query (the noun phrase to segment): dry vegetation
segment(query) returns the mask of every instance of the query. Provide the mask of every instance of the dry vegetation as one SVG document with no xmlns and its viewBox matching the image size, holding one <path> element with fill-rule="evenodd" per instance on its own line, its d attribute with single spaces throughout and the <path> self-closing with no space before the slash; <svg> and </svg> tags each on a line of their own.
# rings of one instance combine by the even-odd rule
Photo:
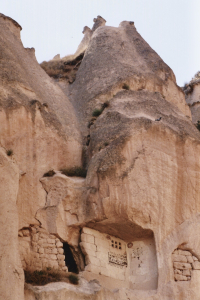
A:
<svg viewBox="0 0 200 300">
<path fill-rule="evenodd" d="M 59 272 L 51 270 L 51 269 L 48 268 L 45 270 L 38 271 L 38 270 L 31 272 L 33 271 L 24 271 L 25 277 L 25 282 L 34 285 L 44 285 L 53 282 L 65 282 L 74 284 L 78 284 L 79 283 L 79 279 L 77 275 L 75 274 L 63 272 Z"/>
</svg>

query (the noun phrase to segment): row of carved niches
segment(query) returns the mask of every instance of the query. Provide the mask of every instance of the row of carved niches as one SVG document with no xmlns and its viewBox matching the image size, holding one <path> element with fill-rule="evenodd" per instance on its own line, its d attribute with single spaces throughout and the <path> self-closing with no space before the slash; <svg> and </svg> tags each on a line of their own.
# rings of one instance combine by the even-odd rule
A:
<svg viewBox="0 0 200 300">
<path fill-rule="evenodd" d="M 176 249 L 172 254 L 172 258 L 174 273 L 174 277 L 175 281 L 190 281 L 192 276 L 192 271 L 195 270 L 200 270 L 200 262 L 197 257 L 193 255 L 190 251 L 186 250 Z"/>
</svg>

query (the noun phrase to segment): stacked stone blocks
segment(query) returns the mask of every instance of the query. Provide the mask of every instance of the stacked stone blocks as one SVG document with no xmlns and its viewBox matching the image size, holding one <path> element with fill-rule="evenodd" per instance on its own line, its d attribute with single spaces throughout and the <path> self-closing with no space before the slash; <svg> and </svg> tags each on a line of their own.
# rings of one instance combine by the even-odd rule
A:
<svg viewBox="0 0 200 300">
<path fill-rule="evenodd" d="M 126 264 L 122 261 L 127 259 L 126 246 L 125 242 L 117 238 L 104 234 L 92 229 L 84 227 L 82 231 L 81 237 L 81 241 L 80 245 L 83 252 L 85 256 L 85 262 L 86 264 L 85 271 L 92 272 L 92 273 L 107 276 L 121 280 L 125 280 L 126 270 Z"/>
<path fill-rule="evenodd" d="M 37 270 L 54 269 L 62 271 L 66 271 L 68 270 L 65 264 L 65 257 L 63 249 L 63 243 L 55 236 L 50 234 L 44 229 L 38 226 L 34 226 L 26 229 L 20 230 L 18 236 L 19 236 L 20 254 L 23 267 L 24 270 L 33 270 L 31 271 Z"/>
<path fill-rule="evenodd" d="M 174 273 L 174 277 L 175 281 L 187 281 L 191 280 L 192 272 L 194 270 L 200 270 L 200 262 L 197 257 L 193 255 L 190 251 L 180 250 L 182 249 L 176 249 L 172 254 L 172 258 Z"/>
</svg>

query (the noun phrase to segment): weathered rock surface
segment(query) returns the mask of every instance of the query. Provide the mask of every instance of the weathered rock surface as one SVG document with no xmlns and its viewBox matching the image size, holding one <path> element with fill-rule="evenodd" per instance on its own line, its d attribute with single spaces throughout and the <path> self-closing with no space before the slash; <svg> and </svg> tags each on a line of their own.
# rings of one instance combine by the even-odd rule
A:
<svg viewBox="0 0 200 300">
<path fill-rule="evenodd" d="M 76 79 L 71 88 L 73 103 L 80 118 L 84 127 L 85 126 L 93 111 L 99 105 L 112 98 L 118 91 L 122 90 L 123 85 L 127 84 L 131 90 L 140 90 L 145 89 L 154 92 L 159 92 L 169 102 L 175 104 L 183 114 L 190 116 L 190 111 L 185 101 L 183 92 L 176 84 L 174 75 L 172 71 L 141 37 L 134 26 L 134 22 L 125 22 L 121 23 L 118 28 L 107 26 L 102 26 L 97 29 L 92 36 L 91 41 L 87 49 L 80 67 L 76 75 Z"/>
<path fill-rule="evenodd" d="M 118 28 L 104 26 L 106 20 L 98 16 L 92 29 L 93 33 L 77 72 L 75 81 L 69 86 L 67 80 L 58 85 L 38 66 L 32 51 L 24 49 L 19 38 L 20 27 L 8 18 L 0 15 L 2 67 L 0 71 L 1 112 L 1 147 L 13 150 L 14 154 L 10 159 L 3 154 L 3 158 L 7 163 L 2 178 L 10 178 L 2 188 L 2 202 L 6 209 L 10 202 L 3 203 L 9 198 L 4 192 L 13 184 L 11 200 L 14 208 L 17 202 L 18 214 L 13 210 L 14 229 L 7 236 L 2 244 L 7 250 L 10 236 L 17 249 L 17 220 L 19 215 L 19 238 L 23 268 L 42 269 L 51 262 L 53 269 L 64 269 L 64 248 L 66 268 L 70 254 L 79 268 L 81 280 L 77 287 L 64 283 L 54 283 L 41 287 L 25 286 L 25 300 L 85 299 L 184 300 L 199 299 L 200 273 L 199 267 L 200 255 L 200 240 L 198 234 L 200 227 L 200 160 L 200 133 L 190 120 L 190 110 L 185 101 L 183 91 L 177 86 L 173 72 L 139 35 L 133 22 L 123 21 Z M 86 178 L 72 177 L 61 174 L 58 169 L 81 165 L 83 161 L 88 170 Z M 23 283 L 23 275 L 12 281 L 19 284 L 19 289 L 16 288 L 16 299 L 24 299 L 20 295 Z M 18 254 L 8 259 L 22 272 Z M 2 228 L 8 225 L 6 213 L 1 216 Z M 10 170 L 10 164 L 13 159 L 20 172 Z M 1 288 L 8 300 L 12 299 L 4 284 Z M 43 177 L 44 172 L 54 169 L 50 177 Z M 1 270 L 8 276 L 4 264 Z"/>
<path fill-rule="evenodd" d="M 18 239 L 18 216 L 16 203 L 18 190 L 19 186 L 19 171 L 17 166 L 15 162 L 10 158 L 6 154 L 5 150 L 1 146 L 0 151 L 0 229 L 1 227 L 0 234 L 0 299 L 14 299 L 19 300 L 23 299 L 24 287 L 24 276 L 20 258 L 19 254 Z"/>
<path fill-rule="evenodd" d="M 199 120 L 200 122 L 200 72 L 197 72 L 197 73 L 191 81 L 190 81 L 188 85 L 187 83 L 183 89 L 185 93 L 186 97 L 186 101 L 188 104 L 190 108 L 192 116 L 192 121 L 196 124 Z"/>
<path fill-rule="evenodd" d="M 17 203 L 19 214 L 19 228 L 25 227 L 31 224 L 39 224 L 35 217 L 36 210 L 45 205 L 46 199 L 46 194 L 38 180 L 44 175 L 43 174 L 53 168 L 58 169 L 64 167 L 76 165 L 81 165 L 81 157 L 82 153 L 81 144 L 81 140 L 76 119 L 73 108 L 69 101 L 58 86 L 56 86 L 45 72 L 40 67 L 35 58 L 34 49 L 25 49 L 22 44 L 20 38 L 20 27 L 7 17 L 0 16 L 0 37 L 1 57 L 0 80 L 0 103 L 1 107 L 0 116 L 0 144 L 6 149 L 12 149 L 14 157 L 19 167 L 21 176 L 18 195 Z"/>
</svg>

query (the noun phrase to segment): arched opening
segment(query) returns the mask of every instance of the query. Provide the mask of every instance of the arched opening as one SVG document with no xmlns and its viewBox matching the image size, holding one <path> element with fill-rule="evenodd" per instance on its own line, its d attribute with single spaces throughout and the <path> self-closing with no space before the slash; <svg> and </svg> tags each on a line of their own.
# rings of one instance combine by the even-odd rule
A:
<svg viewBox="0 0 200 300">
<path fill-rule="evenodd" d="M 73 256 L 72 252 L 68 243 L 63 243 L 63 246 L 65 258 L 65 264 L 68 268 L 69 273 L 70 272 L 77 273 L 77 274 L 79 273 L 78 268 Z"/>
</svg>

